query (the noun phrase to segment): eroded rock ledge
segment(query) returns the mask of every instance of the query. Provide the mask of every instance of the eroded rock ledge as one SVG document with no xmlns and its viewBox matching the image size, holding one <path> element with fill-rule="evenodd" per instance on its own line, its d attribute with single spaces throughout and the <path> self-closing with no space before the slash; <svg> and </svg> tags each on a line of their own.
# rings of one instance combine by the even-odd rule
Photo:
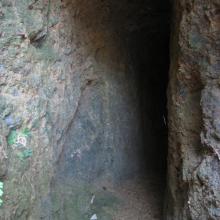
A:
<svg viewBox="0 0 220 220">
<path fill-rule="evenodd" d="M 169 113 L 169 143 L 168 198 L 166 205 L 168 208 L 167 219 L 205 219 L 211 219 L 216 220 L 220 218 L 220 193 L 219 189 L 220 185 L 219 136 L 219 77 L 220 64 L 219 60 L 220 38 L 220 5 L 219 1 L 188 1 L 173 1 L 173 24 L 171 57 L 170 78 L 170 83 L 168 95 L 169 99 L 168 109 Z"/>
</svg>

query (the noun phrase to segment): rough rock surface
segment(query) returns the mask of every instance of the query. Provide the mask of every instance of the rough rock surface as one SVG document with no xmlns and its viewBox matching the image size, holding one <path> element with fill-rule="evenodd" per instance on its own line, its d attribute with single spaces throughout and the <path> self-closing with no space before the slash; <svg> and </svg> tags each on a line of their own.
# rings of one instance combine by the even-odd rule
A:
<svg viewBox="0 0 220 220">
<path fill-rule="evenodd" d="M 0 182 L 4 183 L 3 194 L 0 198 L 3 203 L 0 209 L 0 219 L 5 220 L 72 219 L 87 220 L 94 216 L 98 216 L 103 220 L 112 220 L 117 206 L 120 202 L 119 198 L 137 198 L 126 195 L 127 191 L 123 187 L 118 198 L 111 186 L 134 176 L 141 166 L 139 162 L 142 142 L 142 136 L 136 74 L 126 47 L 125 33 L 134 31 L 146 25 L 133 13 L 135 10 L 147 16 L 140 6 L 132 1 L 72 0 L 0 0 Z M 168 111 L 169 109 L 169 133 L 168 185 L 165 215 L 167 220 L 183 220 L 190 219 L 197 220 L 220 220 L 220 179 L 219 114 L 220 92 L 219 69 L 220 31 L 220 0 L 173 0 L 173 27 L 171 43 L 171 62 Z M 156 14 L 154 23 L 146 24 L 150 30 L 157 23 Z M 132 207 L 132 202 L 127 207 Z"/>
<path fill-rule="evenodd" d="M 106 220 L 112 219 L 111 213 L 118 202 L 114 195 L 106 190 L 109 181 L 116 182 L 127 178 L 137 172 L 140 166 L 138 158 L 141 144 L 138 96 L 135 73 L 129 65 L 128 56 L 123 46 L 125 42 L 119 35 L 117 28 L 125 29 L 116 25 L 124 21 L 118 16 L 129 8 L 124 8 L 125 0 L 120 3 L 95 0 L 91 1 L 65 0 L 0 0 L 0 141 L 0 181 L 4 183 L 3 205 L 0 210 L 0 219 L 11 220 L 36 219 L 88 219 L 95 214 Z"/>
<path fill-rule="evenodd" d="M 220 219 L 220 158 L 219 129 L 220 121 L 219 117 L 220 105 L 220 89 L 219 84 L 220 62 L 219 56 L 220 46 L 220 4 L 219 0 L 198 0 L 194 1 L 190 0 L 183 1 L 177 0 L 173 2 L 173 30 L 171 42 L 172 46 L 171 53 L 170 83 L 168 95 L 169 99 L 168 107 L 169 115 L 169 125 L 170 133 L 169 140 L 168 199 L 165 205 L 168 207 L 166 216 L 168 220 L 184 220 L 188 219 L 199 220 L 215 220 Z"/>
</svg>

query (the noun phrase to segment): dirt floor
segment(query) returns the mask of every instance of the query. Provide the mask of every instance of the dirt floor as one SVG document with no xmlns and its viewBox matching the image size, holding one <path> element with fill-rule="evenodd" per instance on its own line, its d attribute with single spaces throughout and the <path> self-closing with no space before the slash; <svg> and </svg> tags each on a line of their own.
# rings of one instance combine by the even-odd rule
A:
<svg viewBox="0 0 220 220">
<path fill-rule="evenodd" d="M 119 197 L 122 202 L 118 208 L 118 212 L 114 219 L 115 220 L 161 220 L 162 216 L 163 203 L 164 187 L 160 178 L 154 174 L 152 174 L 144 179 L 136 179 L 128 181 L 122 185 L 117 187 L 117 189 L 113 189 L 115 194 Z"/>
</svg>

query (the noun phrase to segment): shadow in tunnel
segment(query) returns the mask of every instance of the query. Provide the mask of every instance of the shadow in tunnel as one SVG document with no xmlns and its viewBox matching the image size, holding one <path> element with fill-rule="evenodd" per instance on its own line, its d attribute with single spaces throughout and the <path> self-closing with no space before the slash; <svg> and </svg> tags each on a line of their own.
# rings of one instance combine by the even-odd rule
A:
<svg viewBox="0 0 220 220">
<path fill-rule="evenodd" d="M 154 173 L 159 176 L 160 181 L 163 182 L 163 186 L 165 189 L 166 180 L 168 140 L 167 109 L 167 89 L 169 77 L 168 75 L 169 71 L 170 56 L 169 51 L 170 29 L 170 6 L 169 1 L 145 1 L 145 10 L 141 7 L 139 11 L 143 10 L 145 12 L 138 16 L 134 19 L 135 23 L 134 28 L 127 32 L 127 46 L 131 61 L 137 75 L 138 86 L 140 97 L 143 144 L 140 156 L 142 171 L 143 175 L 147 175 L 148 172 Z"/>
<path fill-rule="evenodd" d="M 55 212 L 54 216 L 65 216 L 65 219 L 71 219 L 71 215 L 75 215 L 79 219 L 86 219 L 95 212 L 102 219 L 114 219 L 118 220 L 125 219 L 161 219 L 163 200 L 163 194 L 165 186 L 167 148 L 166 95 L 168 81 L 169 61 L 169 37 L 170 33 L 169 22 L 170 7 L 168 1 L 156 0 L 115 0 L 69 1 L 64 1 L 68 14 L 67 23 L 72 25 L 71 45 L 74 49 L 73 60 L 73 77 L 80 73 L 81 92 L 80 99 L 73 121 L 69 124 L 68 129 L 62 140 L 62 150 L 57 158 L 54 178 L 51 187 L 51 193 L 52 203 L 58 202 L 59 215 Z M 98 202 L 88 206 L 87 210 L 83 213 L 83 202 L 94 196 Z M 109 217 L 108 209 L 113 209 L 114 218 Z M 72 204 L 81 204 L 72 211 Z M 117 211 L 112 203 L 117 204 Z M 64 210 L 71 210 L 71 214 Z M 61 202 L 56 200 L 62 198 Z M 120 203 L 114 202 L 120 200 Z"/>
</svg>

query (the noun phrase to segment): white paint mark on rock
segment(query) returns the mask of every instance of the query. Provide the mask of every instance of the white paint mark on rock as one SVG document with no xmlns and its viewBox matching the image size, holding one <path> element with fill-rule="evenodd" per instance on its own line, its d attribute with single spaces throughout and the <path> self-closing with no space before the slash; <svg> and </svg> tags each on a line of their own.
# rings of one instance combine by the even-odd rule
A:
<svg viewBox="0 0 220 220">
<path fill-rule="evenodd" d="M 92 220 L 98 220 L 97 215 L 95 214 L 89 219 Z"/>
<path fill-rule="evenodd" d="M 90 204 L 93 204 L 94 203 L 95 195 L 93 195 L 91 199 Z"/>
<path fill-rule="evenodd" d="M 27 139 L 26 138 L 22 136 L 18 136 L 16 142 L 18 144 L 22 144 L 20 145 L 26 146 L 27 144 Z"/>
</svg>

